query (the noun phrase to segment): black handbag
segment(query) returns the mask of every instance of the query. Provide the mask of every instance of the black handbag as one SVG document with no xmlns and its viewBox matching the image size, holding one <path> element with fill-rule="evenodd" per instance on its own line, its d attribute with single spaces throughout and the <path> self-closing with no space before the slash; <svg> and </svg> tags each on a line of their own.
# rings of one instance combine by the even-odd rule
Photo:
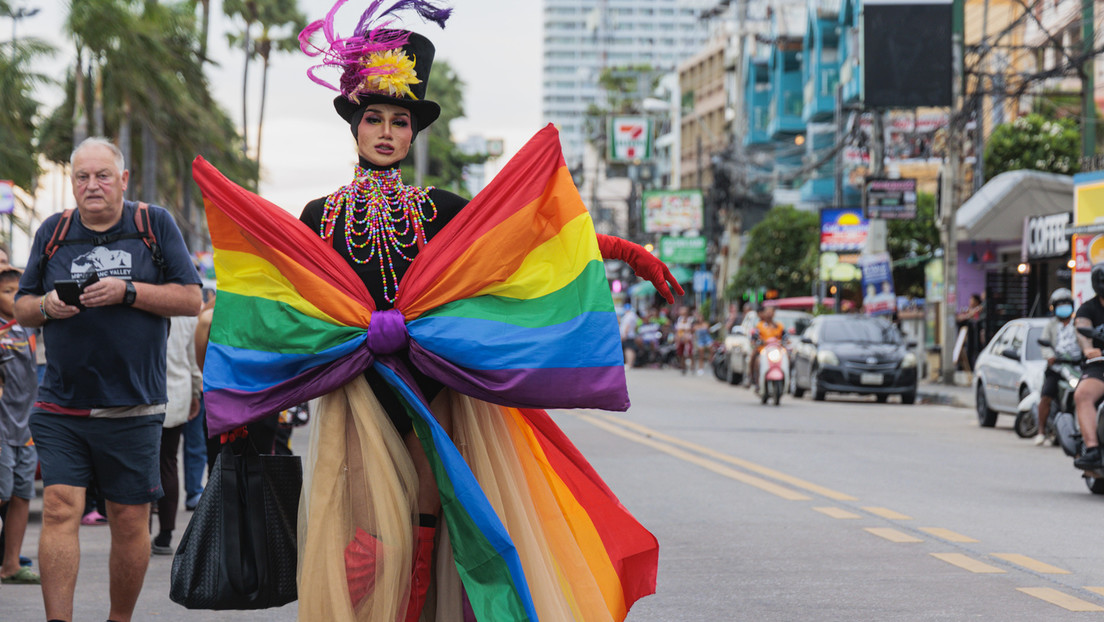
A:
<svg viewBox="0 0 1104 622">
<path fill-rule="evenodd" d="M 238 455 L 230 443 L 224 444 L 213 466 L 207 485 L 179 544 L 172 564 L 170 599 L 190 609 L 243 610 L 277 607 L 296 600 L 297 528 L 298 507 L 302 480 L 301 458 L 297 456 L 260 455 L 246 438 Z"/>
</svg>

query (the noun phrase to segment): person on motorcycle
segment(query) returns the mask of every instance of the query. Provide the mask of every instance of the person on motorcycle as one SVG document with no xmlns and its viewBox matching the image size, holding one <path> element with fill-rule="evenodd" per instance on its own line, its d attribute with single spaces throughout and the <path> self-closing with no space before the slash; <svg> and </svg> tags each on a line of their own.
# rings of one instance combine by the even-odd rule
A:
<svg viewBox="0 0 1104 622">
<path fill-rule="evenodd" d="M 1084 360 L 1082 376 L 1075 390 L 1074 398 L 1077 420 L 1080 426 L 1084 448 L 1081 456 L 1074 460 L 1074 464 L 1077 469 L 1092 470 L 1104 468 L 1097 432 L 1097 404 L 1104 396 L 1104 361 L 1103 357 L 1104 341 L 1089 338 L 1078 333 L 1077 337 Z M 1091 270 L 1091 284 L 1096 296 L 1086 301 L 1077 309 L 1074 322 L 1076 328 L 1093 328 L 1104 325 L 1104 262 L 1094 264 Z"/>
<path fill-rule="evenodd" d="M 1072 320 L 1074 306 L 1071 290 L 1064 288 L 1059 288 L 1053 291 L 1049 299 L 1049 306 L 1054 315 L 1043 330 L 1042 339 L 1049 341 L 1050 346 L 1042 346 L 1042 354 L 1048 365 L 1045 371 L 1038 408 L 1038 432 L 1034 439 L 1035 446 L 1043 445 L 1046 439 L 1046 425 L 1052 401 L 1058 397 L 1060 375 L 1050 367 L 1055 364 L 1058 356 L 1065 358 L 1080 358 L 1081 349 L 1077 339 L 1077 333 Z"/>
<path fill-rule="evenodd" d="M 758 312 L 759 320 L 756 325 L 753 337 L 758 341 L 752 349 L 750 363 L 746 374 L 749 384 L 758 389 L 758 369 L 757 364 L 759 355 L 767 341 L 773 338 L 781 341 L 785 335 L 785 327 L 780 323 L 774 322 L 774 307 L 761 306 Z"/>
</svg>

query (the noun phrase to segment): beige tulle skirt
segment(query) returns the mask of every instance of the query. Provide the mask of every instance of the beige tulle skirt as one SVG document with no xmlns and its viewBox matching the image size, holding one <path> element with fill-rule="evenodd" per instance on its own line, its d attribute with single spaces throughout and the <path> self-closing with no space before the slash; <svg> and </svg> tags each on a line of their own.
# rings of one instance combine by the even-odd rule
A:
<svg viewBox="0 0 1104 622">
<path fill-rule="evenodd" d="M 418 481 L 409 453 L 365 380 L 361 377 L 321 399 L 314 415 L 299 518 L 299 620 L 312 622 L 395 622 L 404 616 L 411 572 Z M 587 565 L 563 516 L 536 509 L 554 504 L 554 491 L 538 483 L 542 478 L 518 443 L 523 431 L 511 411 L 446 389 L 430 407 L 439 419 L 451 418 L 454 440 L 516 545 L 540 620 L 615 620 L 596 580 L 586 572 Z M 425 622 L 456 622 L 462 619 L 462 590 L 443 520 L 438 530 L 432 584 L 421 619 Z M 360 528 L 375 541 L 374 587 L 354 606 L 346 573 L 345 551 Z M 546 504 L 533 501 L 544 494 Z"/>
</svg>

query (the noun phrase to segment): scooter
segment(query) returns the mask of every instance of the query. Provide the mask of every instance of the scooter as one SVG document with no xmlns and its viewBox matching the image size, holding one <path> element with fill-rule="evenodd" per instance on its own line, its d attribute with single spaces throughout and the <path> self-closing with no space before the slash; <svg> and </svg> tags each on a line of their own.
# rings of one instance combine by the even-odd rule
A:
<svg viewBox="0 0 1104 622">
<path fill-rule="evenodd" d="M 778 405 L 787 385 L 789 372 L 789 363 L 787 350 L 779 339 L 771 338 L 764 343 L 758 357 L 758 387 L 761 403 L 765 404 L 773 398 L 774 405 Z"/>
<path fill-rule="evenodd" d="M 1083 438 L 1076 418 L 1075 411 L 1071 408 L 1068 413 L 1063 409 L 1054 417 L 1056 434 L 1064 453 L 1073 458 L 1080 456 L 1084 449 Z M 1082 476 L 1088 489 L 1095 494 L 1104 494 L 1104 469 L 1084 471 Z M 1094 328 L 1078 327 L 1077 331 L 1081 334 L 1095 340 L 1104 341 L 1104 325 Z M 1097 404 L 1098 442 L 1104 443 L 1104 399 Z M 1104 361 L 1104 357 L 1095 357 L 1084 362 L 1085 365 Z"/>
<path fill-rule="evenodd" d="M 1049 366 L 1049 370 L 1059 376 L 1057 399 L 1052 400 L 1044 433 L 1047 438 L 1058 439 L 1055 424 L 1058 414 L 1063 412 L 1074 413 L 1073 395 L 1081 374 L 1080 362 L 1082 357 L 1057 356 L 1054 364 Z M 1041 395 L 1039 390 L 1034 390 L 1019 403 L 1014 429 L 1020 438 L 1030 438 L 1038 434 L 1038 411 Z M 1039 339 L 1038 343 L 1045 347 L 1052 347 L 1048 339 Z"/>
</svg>

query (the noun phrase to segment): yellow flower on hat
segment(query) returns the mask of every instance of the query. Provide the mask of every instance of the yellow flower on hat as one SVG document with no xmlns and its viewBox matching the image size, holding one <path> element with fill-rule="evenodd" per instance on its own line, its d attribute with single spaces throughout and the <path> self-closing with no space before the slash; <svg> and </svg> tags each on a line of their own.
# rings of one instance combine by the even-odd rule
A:
<svg viewBox="0 0 1104 622">
<path fill-rule="evenodd" d="M 367 93 L 386 94 L 396 97 L 406 97 L 417 100 L 408 85 L 421 83 L 414 69 L 415 65 L 415 60 L 406 55 L 401 48 L 397 48 L 378 52 L 373 52 L 359 62 L 368 72 L 357 91 L 358 93 Z M 350 98 L 356 101 L 356 94 Z"/>
</svg>

